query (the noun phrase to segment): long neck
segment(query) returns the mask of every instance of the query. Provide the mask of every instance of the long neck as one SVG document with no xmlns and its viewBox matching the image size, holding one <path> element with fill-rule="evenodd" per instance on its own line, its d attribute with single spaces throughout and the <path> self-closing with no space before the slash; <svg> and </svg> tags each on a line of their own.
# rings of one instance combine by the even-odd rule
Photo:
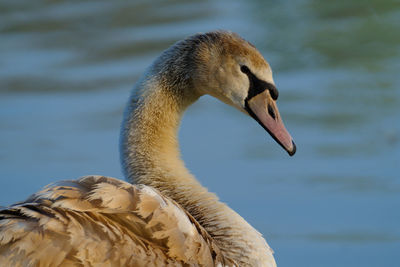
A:
<svg viewBox="0 0 400 267">
<path fill-rule="evenodd" d="M 262 262 L 274 262 L 268 246 L 259 233 L 255 230 L 241 217 L 227 206 L 219 201 L 215 194 L 209 192 L 189 173 L 181 159 L 177 139 L 178 130 L 181 117 L 185 109 L 200 96 L 190 92 L 190 83 L 175 84 L 173 88 L 161 77 L 155 77 L 150 74 L 147 78 L 138 83 L 128 105 L 122 130 L 121 149 L 121 157 L 126 177 L 133 183 L 139 183 L 154 187 L 163 194 L 173 199 L 185 209 L 202 225 L 215 240 L 226 256 L 238 262 L 243 266 L 249 264 L 255 266 L 271 266 L 259 264 Z"/>
<path fill-rule="evenodd" d="M 145 184 L 156 188 L 163 193 L 169 196 L 174 196 L 179 193 L 184 192 L 183 188 L 179 190 L 176 186 L 187 186 L 186 190 L 192 188 L 202 188 L 185 167 L 181 158 L 177 138 L 180 121 L 183 113 L 187 106 L 196 100 L 198 96 L 189 97 L 185 99 L 167 87 L 163 87 L 159 81 L 147 81 L 139 84 L 131 98 L 125 115 L 122 133 L 121 151 L 122 153 L 121 157 L 125 175 L 131 182 Z"/>
</svg>

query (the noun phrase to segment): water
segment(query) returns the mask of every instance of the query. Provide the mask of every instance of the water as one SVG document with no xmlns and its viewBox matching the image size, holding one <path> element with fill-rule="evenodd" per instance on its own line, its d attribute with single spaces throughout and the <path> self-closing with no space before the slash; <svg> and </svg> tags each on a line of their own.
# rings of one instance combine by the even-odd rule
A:
<svg viewBox="0 0 400 267">
<path fill-rule="evenodd" d="M 89 174 L 99 174 L 122 178 L 118 156 L 118 137 L 122 111 L 132 86 L 144 69 L 168 46 L 190 34 L 216 29 L 229 29 L 239 33 L 257 46 L 271 64 L 280 94 L 279 107 L 287 127 L 296 141 L 299 150 L 292 159 L 251 119 L 209 97 L 205 97 L 189 109 L 183 120 L 180 137 L 183 154 L 187 165 L 200 181 L 264 234 L 273 249 L 279 266 L 400 266 L 398 254 L 400 247 L 400 176 L 400 77 L 400 7 L 397 1 L 386 0 L 321 2 L 309 0 L 287 2 L 234 0 L 200 1 L 196 0 L 111 2 L 107 1 L 8 1 L 0 2 L 0 205 L 8 205 L 25 198 L 45 185 L 59 179 L 72 179 Z"/>
</svg>

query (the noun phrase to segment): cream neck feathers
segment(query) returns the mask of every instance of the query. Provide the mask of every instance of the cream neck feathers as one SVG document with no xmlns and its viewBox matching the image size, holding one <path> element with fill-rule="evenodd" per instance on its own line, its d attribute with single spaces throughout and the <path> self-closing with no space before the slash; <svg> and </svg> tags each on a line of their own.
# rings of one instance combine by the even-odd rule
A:
<svg viewBox="0 0 400 267">
<path fill-rule="evenodd" d="M 218 49 L 212 36 L 205 39 L 192 37 L 174 45 L 160 56 L 136 85 L 126 110 L 121 134 L 121 158 L 125 175 L 132 183 L 148 185 L 158 190 L 164 195 L 173 199 L 189 212 L 212 237 L 226 256 L 244 265 L 257 266 L 275 266 L 272 252 L 261 235 L 242 218 L 225 204 L 220 202 L 216 196 L 201 185 L 186 168 L 181 158 L 177 138 L 180 121 L 184 110 L 202 95 L 201 82 L 219 65 L 214 61 L 218 59 Z M 219 33 L 217 38 L 239 38 L 229 33 Z M 202 69 L 206 60 L 208 69 Z"/>
</svg>

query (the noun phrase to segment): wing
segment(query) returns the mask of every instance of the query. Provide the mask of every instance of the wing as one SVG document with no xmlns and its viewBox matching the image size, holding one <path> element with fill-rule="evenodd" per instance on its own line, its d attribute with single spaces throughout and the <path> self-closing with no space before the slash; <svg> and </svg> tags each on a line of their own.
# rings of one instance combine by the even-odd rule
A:
<svg viewBox="0 0 400 267">
<path fill-rule="evenodd" d="M 8 266 L 165 266 L 209 266 L 233 264 L 224 258 L 208 233 L 184 210 L 174 201 L 161 195 L 156 189 L 142 185 L 134 185 L 112 178 L 100 176 L 87 176 L 75 181 L 63 181 L 49 186 L 32 196 L 24 202 L 16 204 L 0 211 L 0 262 Z"/>
</svg>

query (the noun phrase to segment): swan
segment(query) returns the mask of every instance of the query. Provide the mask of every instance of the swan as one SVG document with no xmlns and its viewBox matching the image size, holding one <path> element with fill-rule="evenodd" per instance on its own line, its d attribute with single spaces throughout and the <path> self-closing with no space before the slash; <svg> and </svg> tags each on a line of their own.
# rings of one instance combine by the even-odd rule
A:
<svg viewBox="0 0 400 267">
<path fill-rule="evenodd" d="M 185 109 L 203 95 L 210 95 L 252 117 L 292 156 L 297 148 L 283 123 L 276 104 L 278 93 L 274 83 L 270 66 L 255 47 L 235 33 L 227 31 L 214 31 L 196 34 L 178 42 L 163 52 L 148 69 L 136 84 L 125 111 L 121 132 L 120 152 L 124 174 L 129 183 L 114 178 L 95 175 L 57 182 L 30 196 L 27 200 L 2 209 L 0 213 L 0 261 L 2 266 L 276 266 L 272 251 L 261 234 L 235 212 L 199 183 L 185 167 L 180 155 L 177 136 L 180 120 Z"/>
</svg>

